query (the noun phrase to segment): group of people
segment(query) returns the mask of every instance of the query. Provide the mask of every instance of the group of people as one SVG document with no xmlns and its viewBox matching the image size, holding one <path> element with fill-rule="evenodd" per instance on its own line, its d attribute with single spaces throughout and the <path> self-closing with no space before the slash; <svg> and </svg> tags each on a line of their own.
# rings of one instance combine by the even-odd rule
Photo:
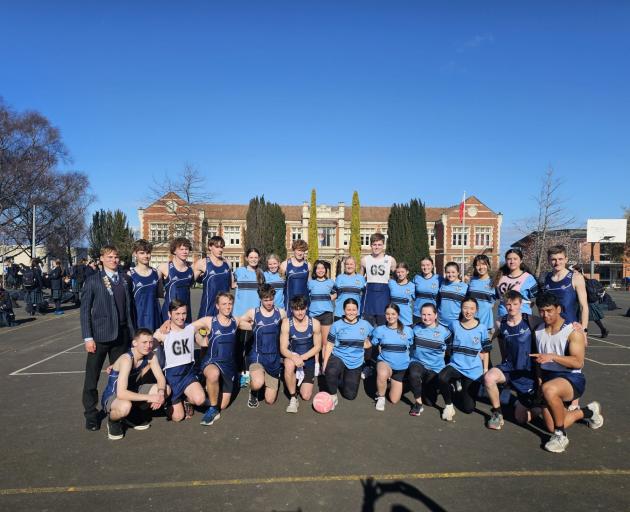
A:
<svg viewBox="0 0 630 512">
<path fill-rule="evenodd" d="M 191 265 L 188 261 L 191 243 L 180 237 L 170 242 L 171 261 L 154 268 L 150 265 L 152 246 L 145 240 L 136 241 L 133 250 L 137 265 L 128 273 L 119 272 L 117 250 L 107 246 L 100 251 L 103 270 L 86 279 L 81 296 L 81 325 L 88 355 L 83 396 L 87 429 L 99 430 L 97 380 L 107 355 L 111 363 L 108 383 L 101 399 L 102 411 L 108 415 L 108 438 L 122 439 L 125 425 L 138 429 L 147 428 L 153 410 L 165 407 L 173 422 L 192 417 L 195 407 L 204 409 L 202 425 L 212 425 L 229 406 L 237 386 L 249 385 L 248 407 L 276 403 L 281 379 L 289 398 L 286 413 L 297 413 L 301 402 L 310 401 L 318 375 L 320 387 L 331 395 L 333 409 L 339 405 L 339 394 L 349 401 L 357 397 L 361 379 L 376 373 L 375 410 L 384 412 L 387 396 L 393 405 L 400 400 L 407 382 L 414 399 L 409 415 L 418 417 L 442 395 L 441 419 L 452 422 L 457 410 L 470 414 L 475 408 L 480 387 L 484 386 L 492 408 L 487 427 L 498 431 L 504 424 L 499 387 L 509 387 L 516 395 L 514 417 L 522 423 L 541 415 L 552 436 L 544 447 L 551 452 L 563 452 L 568 443 L 565 429 L 582 418 L 593 429 L 603 425 L 600 403 L 594 401 L 582 408 L 578 401 L 585 388 L 583 368 L 589 312 L 584 276 L 568 268 L 566 250 L 561 245 L 549 249 L 551 271 L 540 285 L 524 266 L 521 251 L 512 248 L 505 254 L 505 263 L 492 279 L 489 257 L 479 254 L 472 262 L 473 276 L 462 279 L 458 263 L 447 262 L 443 276 L 436 274 L 430 257 L 421 260 L 421 273 L 410 279 L 408 265 L 385 253 L 385 238 L 380 232 L 371 236 L 371 252 L 358 262 L 351 257 L 345 259 L 342 274 L 330 279 L 328 263 L 320 259 L 311 264 L 306 260 L 307 242 L 297 239 L 286 262 L 270 254 L 262 271 L 259 251 L 251 247 L 245 252 L 246 265 L 233 271 L 223 258 L 224 240 L 217 235 L 208 241 L 208 256 Z M 192 321 L 190 289 L 195 280 L 204 283 L 197 320 Z M 492 366 L 490 353 L 494 339 L 500 344 L 501 362 Z M 535 302 L 539 316 L 532 314 Z M 498 301 L 497 320 L 493 311 Z"/>
</svg>

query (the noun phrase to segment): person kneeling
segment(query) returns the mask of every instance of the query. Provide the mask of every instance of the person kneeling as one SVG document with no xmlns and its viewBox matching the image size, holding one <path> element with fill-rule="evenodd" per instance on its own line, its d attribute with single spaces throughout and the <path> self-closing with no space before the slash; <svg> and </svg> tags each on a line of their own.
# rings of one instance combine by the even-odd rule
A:
<svg viewBox="0 0 630 512">
<path fill-rule="evenodd" d="M 102 407 L 109 414 L 108 423 L 108 439 L 117 440 L 124 438 L 124 431 L 122 423 L 124 419 L 136 430 L 146 430 L 149 426 L 150 410 L 157 410 L 161 408 L 169 391 L 157 357 L 153 352 L 153 337 L 151 331 L 147 329 L 138 329 L 132 341 L 132 348 L 116 360 L 112 367 L 106 388 L 102 396 Z M 156 384 L 143 384 L 151 371 L 155 380 Z"/>
<path fill-rule="evenodd" d="M 282 321 L 280 339 L 280 350 L 284 360 L 284 377 L 286 389 L 290 396 L 290 400 L 286 409 L 286 413 L 297 413 L 299 405 L 297 388 L 299 387 L 300 396 L 305 401 L 309 401 L 312 396 L 315 373 L 315 363 L 321 349 L 321 328 L 319 320 L 307 316 L 307 304 L 304 296 L 298 296 L 290 299 L 291 318 L 286 318 Z"/>
</svg>

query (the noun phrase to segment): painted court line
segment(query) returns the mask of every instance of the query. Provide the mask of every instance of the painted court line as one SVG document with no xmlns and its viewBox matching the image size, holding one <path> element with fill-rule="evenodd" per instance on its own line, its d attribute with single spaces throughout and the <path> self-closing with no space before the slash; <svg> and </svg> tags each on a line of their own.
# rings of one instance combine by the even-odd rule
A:
<svg viewBox="0 0 630 512">
<path fill-rule="evenodd" d="M 80 346 L 82 346 L 85 344 L 82 342 L 62 351 L 52 355 L 46 358 L 31 364 L 25 367 L 15 371 L 9 374 L 9 376 L 14 376 L 18 375 L 23 371 L 33 367 L 54 358 L 58 356 L 68 352 Z"/>
<path fill-rule="evenodd" d="M 52 494 L 119 491 L 207 487 L 287 484 L 358 481 L 370 479 L 378 481 L 407 480 L 471 479 L 480 478 L 519 478 L 578 477 L 582 476 L 603 477 L 630 476 L 630 469 L 592 469 L 588 470 L 554 470 L 463 472 L 385 474 L 381 475 L 329 475 L 294 477 L 278 477 L 262 478 L 215 480 L 170 481 L 130 484 L 112 484 L 77 486 L 9 488 L 0 489 L 0 496 L 38 494 Z"/>
<path fill-rule="evenodd" d="M 602 340 L 602 339 L 589 336 L 588 337 L 588 338 L 594 341 L 595 341 L 611 345 L 621 348 L 628 349 L 630 350 L 630 346 L 623 345 L 611 342 L 606 340 Z"/>
<path fill-rule="evenodd" d="M 605 363 L 601 362 L 585 357 L 586 358 L 584 359 L 602 366 L 630 366 L 630 363 Z"/>
</svg>

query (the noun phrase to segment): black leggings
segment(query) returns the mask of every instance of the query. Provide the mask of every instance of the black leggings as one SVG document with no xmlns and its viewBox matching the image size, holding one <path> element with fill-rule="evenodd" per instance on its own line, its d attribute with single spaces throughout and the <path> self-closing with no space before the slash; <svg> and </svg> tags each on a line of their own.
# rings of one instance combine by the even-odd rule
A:
<svg viewBox="0 0 630 512">
<path fill-rule="evenodd" d="M 354 369 L 348 369 L 339 357 L 331 355 L 328 361 L 325 372 L 325 382 L 329 393 L 333 395 L 337 393 L 339 386 L 339 381 L 342 380 L 341 392 L 342 396 L 348 400 L 352 400 L 356 398 L 361 380 L 361 367 Z"/>
<path fill-rule="evenodd" d="M 438 375 L 438 383 L 440 391 L 444 400 L 445 404 L 453 404 L 453 390 L 450 385 L 457 380 L 460 380 L 462 388 L 461 392 L 455 393 L 455 404 L 463 413 L 470 414 L 475 409 L 476 403 L 475 399 L 479 388 L 479 383 L 465 376 L 453 367 L 448 364 Z"/>
<path fill-rule="evenodd" d="M 438 373 L 426 368 L 420 362 L 412 362 L 409 367 L 408 372 L 408 376 L 409 382 L 414 398 L 417 399 L 422 397 L 424 402 L 425 401 L 433 405 L 436 401 L 437 395 L 437 381 Z"/>
</svg>

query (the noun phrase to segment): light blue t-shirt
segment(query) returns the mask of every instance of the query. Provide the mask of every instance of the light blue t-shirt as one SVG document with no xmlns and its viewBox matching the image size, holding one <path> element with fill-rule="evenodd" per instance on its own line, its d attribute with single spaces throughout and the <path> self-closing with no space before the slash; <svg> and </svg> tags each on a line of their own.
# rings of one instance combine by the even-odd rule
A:
<svg viewBox="0 0 630 512">
<path fill-rule="evenodd" d="M 451 330 L 445 326 L 439 323 L 434 327 L 428 327 L 423 324 L 416 324 L 413 329 L 414 339 L 414 345 L 411 352 L 411 362 L 418 362 L 428 369 L 438 373 L 445 367 L 445 355 L 452 345 L 453 336 Z"/>
<path fill-rule="evenodd" d="M 277 272 L 273 273 L 269 271 L 264 272 L 265 283 L 270 284 L 274 288 L 275 292 L 274 301 L 274 305 L 279 308 L 285 309 L 284 290 L 285 282 L 282 276 Z"/>
<path fill-rule="evenodd" d="M 333 322 L 328 335 L 327 341 L 334 344 L 332 354 L 339 358 L 348 369 L 355 369 L 362 366 L 364 359 L 364 341 L 371 335 L 373 328 L 370 323 L 362 319 L 358 319 L 355 323 L 350 323 L 343 319 Z"/>
<path fill-rule="evenodd" d="M 414 315 L 419 317 L 421 314 L 421 308 L 424 303 L 431 303 L 437 307 L 438 292 L 443 280 L 442 275 L 434 274 L 429 278 L 425 278 L 421 275 L 415 275 L 412 282 L 415 286 Z"/>
<path fill-rule="evenodd" d="M 360 316 L 361 297 L 366 285 L 366 281 L 364 276 L 355 273 L 353 274 L 342 274 L 337 276 L 335 282 L 335 286 L 333 290 L 337 295 L 335 302 L 334 317 L 341 317 L 344 315 L 343 304 L 349 298 L 355 299 L 359 305 L 359 314 Z"/>
<path fill-rule="evenodd" d="M 388 364 L 394 371 L 405 370 L 408 368 L 410 360 L 409 350 L 413 343 L 413 333 L 410 327 L 404 325 L 401 333 L 397 328 L 393 329 L 387 326 L 383 325 L 375 328 L 370 336 L 370 340 L 373 346 L 380 346 L 380 353 L 376 361 L 382 361 Z"/>
<path fill-rule="evenodd" d="M 316 279 L 312 279 L 308 281 L 307 286 L 309 293 L 309 298 L 310 302 L 309 309 L 309 316 L 314 317 L 326 312 L 333 312 L 333 305 L 331 295 L 334 285 L 333 279 L 326 279 L 322 280 Z"/>
<path fill-rule="evenodd" d="M 399 317 L 404 326 L 411 326 L 413 322 L 412 315 L 413 305 L 415 297 L 415 286 L 411 281 L 403 285 L 392 279 L 390 279 L 388 284 L 390 292 L 390 302 L 396 304 L 400 309 Z"/>
<path fill-rule="evenodd" d="M 248 309 L 260 307 L 260 299 L 258 295 L 258 284 L 256 272 L 246 267 L 239 267 L 234 272 L 234 278 L 237 285 L 235 296 L 233 312 L 233 316 L 243 316 Z"/>
<path fill-rule="evenodd" d="M 474 278 L 469 282 L 468 293 L 469 295 L 477 300 L 478 306 L 477 319 L 489 329 L 494 328 L 493 311 L 493 307 L 496 300 L 496 294 L 490 278 L 485 279 Z"/>
<path fill-rule="evenodd" d="M 449 365 L 452 366 L 465 376 L 473 380 L 480 378 L 483 374 L 483 364 L 479 355 L 482 352 L 489 352 L 492 347 L 486 327 L 480 322 L 474 327 L 468 329 L 462 326 L 460 321 L 456 321 L 451 324 L 451 329 L 453 333 L 453 338 L 452 353 Z"/>
<path fill-rule="evenodd" d="M 459 319 L 459 315 L 461 311 L 461 305 L 467 293 L 468 285 L 460 281 L 456 282 L 449 282 L 444 280 L 439 290 L 439 306 L 438 311 L 440 324 L 441 323 L 448 326 L 450 323 Z"/>
</svg>

